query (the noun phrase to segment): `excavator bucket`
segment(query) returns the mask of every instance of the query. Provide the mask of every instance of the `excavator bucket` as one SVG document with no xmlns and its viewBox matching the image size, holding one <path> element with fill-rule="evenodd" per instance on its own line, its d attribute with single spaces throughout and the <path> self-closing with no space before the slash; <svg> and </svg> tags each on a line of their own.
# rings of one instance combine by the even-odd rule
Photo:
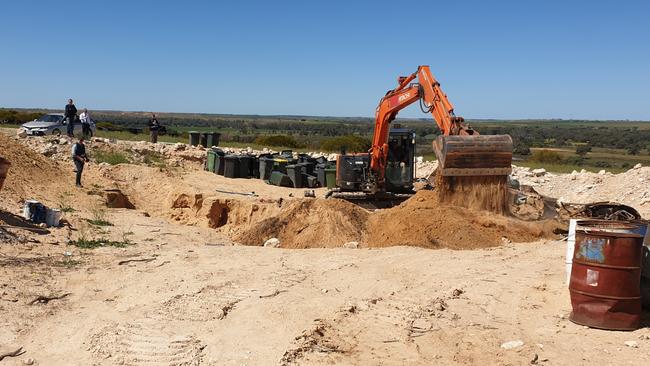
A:
<svg viewBox="0 0 650 366">
<path fill-rule="evenodd" d="M 444 177 L 465 176 L 508 176 L 511 172 L 511 168 L 513 144 L 512 139 L 509 135 L 454 135 L 452 136 L 438 136 L 434 142 L 433 147 L 439 163 L 438 167 L 440 175 Z"/>
</svg>

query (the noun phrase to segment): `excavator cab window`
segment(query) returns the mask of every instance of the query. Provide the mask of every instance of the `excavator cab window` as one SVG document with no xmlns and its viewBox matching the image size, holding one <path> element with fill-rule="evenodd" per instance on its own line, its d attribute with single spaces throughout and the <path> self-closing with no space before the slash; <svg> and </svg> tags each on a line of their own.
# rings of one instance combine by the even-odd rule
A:
<svg viewBox="0 0 650 366">
<path fill-rule="evenodd" d="M 415 152 L 414 137 L 414 132 L 410 130 L 400 128 L 398 129 L 392 129 L 389 134 L 388 145 L 388 155 L 386 167 L 386 187 L 388 192 L 402 193 L 411 191 L 413 186 L 414 168 L 413 170 Z"/>
</svg>

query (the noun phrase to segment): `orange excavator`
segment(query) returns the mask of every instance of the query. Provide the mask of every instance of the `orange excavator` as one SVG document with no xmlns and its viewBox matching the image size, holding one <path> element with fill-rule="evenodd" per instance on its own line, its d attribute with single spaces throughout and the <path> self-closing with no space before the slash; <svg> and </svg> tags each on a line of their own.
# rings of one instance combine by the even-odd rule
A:
<svg viewBox="0 0 650 366">
<path fill-rule="evenodd" d="M 478 177 L 489 176 L 505 180 L 511 171 L 512 151 L 512 138 L 508 135 L 481 135 L 464 122 L 463 118 L 455 115 L 453 106 L 430 71 L 429 66 L 419 66 L 416 72 L 406 77 L 398 77 L 398 87 L 387 92 L 377 107 L 372 147 L 367 154 L 341 154 L 337 161 L 337 187 L 331 195 L 335 197 L 358 199 L 362 196 L 368 198 L 389 197 L 393 194 L 407 195 L 412 192 L 414 176 L 414 134 L 412 142 L 400 137 L 404 135 L 403 130 L 390 131 L 390 126 L 400 110 L 418 101 L 423 112 L 431 113 L 441 132 L 433 143 L 433 148 L 438 160 L 438 175 L 452 181 L 458 177 Z"/>
</svg>

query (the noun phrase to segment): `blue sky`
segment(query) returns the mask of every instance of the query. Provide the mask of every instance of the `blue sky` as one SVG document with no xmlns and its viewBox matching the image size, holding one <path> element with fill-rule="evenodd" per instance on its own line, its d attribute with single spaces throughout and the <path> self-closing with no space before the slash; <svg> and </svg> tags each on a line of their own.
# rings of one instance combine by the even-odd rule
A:
<svg viewBox="0 0 650 366">
<path fill-rule="evenodd" d="M 470 118 L 541 118 L 636 119 L 650 120 L 650 2 L 644 1 L 338 1 L 78 1 L 27 1 L 3 2 L 0 26 L 0 107 L 62 108 L 69 96 L 76 100 L 77 107 L 139 111 L 350 116 L 372 116 L 379 98 L 395 85 L 397 76 L 414 72 L 419 64 L 428 64 L 457 110 L 457 114 Z M 414 106 L 401 113 L 407 117 L 426 117 Z"/>
</svg>

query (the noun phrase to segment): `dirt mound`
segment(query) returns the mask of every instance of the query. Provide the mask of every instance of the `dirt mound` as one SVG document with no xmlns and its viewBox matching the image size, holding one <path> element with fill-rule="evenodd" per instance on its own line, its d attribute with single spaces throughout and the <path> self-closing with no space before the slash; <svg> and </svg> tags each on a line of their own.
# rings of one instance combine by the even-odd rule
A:
<svg viewBox="0 0 650 366">
<path fill-rule="evenodd" d="M 551 222 L 525 222 L 483 211 L 477 211 L 439 203 L 437 193 L 432 191 L 420 191 L 412 198 L 397 207 L 371 213 L 349 202 L 334 199 L 300 200 L 295 201 L 282 208 L 279 214 L 265 218 L 235 235 L 233 240 L 248 245 L 261 245 L 268 239 L 274 237 L 279 238 L 282 248 L 314 248 L 341 247 L 344 243 L 352 241 L 361 242 L 363 247 L 383 247 L 405 245 L 432 248 L 471 249 L 496 246 L 506 242 L 527 242 L 551 236 L 555 225 Z"/>
<path fill-rule="evenodd" d="M 336 199 L 325 200 L 317 199 L 315 200 L 297 200 L 289 203 L 278 215 L 267 218 L 251 226 L 251 228 L 235 235 L 234 239 L 238 242 L 248 245 L 261 245 L 269 238 L 278 238 L 283 248 L 324 248 L 340 247 L 345 243 L 351 241 L 361 241 L 364 235 L 369 212 L 355 205 L 345 201 Z"/>
<path fill-rule="evenodd" d="M 543 222 L 529 223 L 483 211 L 478 211 L 439 203 L 437 193 L 433 191 L 420 191 L 415 196 L 398 206 L 388 210 L 380 211 L 370 217 L 368 224 L 368 234 L 365 241 L 369 247 L 383 247 L 399 245 L 406 245 L 430 248 L 472 249 L 501 245 L 504 241 L 523 242 L 533 241 L 540 238 L 552 236 L 553 222 Z"/>
<path fill-rule="evenodd" d="M 73 181 L 73 175 L 71 165 L 69 173 L 64 171 L 57 163 L 42 155 L 29 149 L 5 135 L 0 133 L 0 155 L 9 161 L 11 165 L 2 191 L 2 195 L 20 199 L 33 198 L 47 202 L 53 198 L 52 191 L 58 191 L 58 185 L 70 187 L 74 186 Z"/>
</svg>

